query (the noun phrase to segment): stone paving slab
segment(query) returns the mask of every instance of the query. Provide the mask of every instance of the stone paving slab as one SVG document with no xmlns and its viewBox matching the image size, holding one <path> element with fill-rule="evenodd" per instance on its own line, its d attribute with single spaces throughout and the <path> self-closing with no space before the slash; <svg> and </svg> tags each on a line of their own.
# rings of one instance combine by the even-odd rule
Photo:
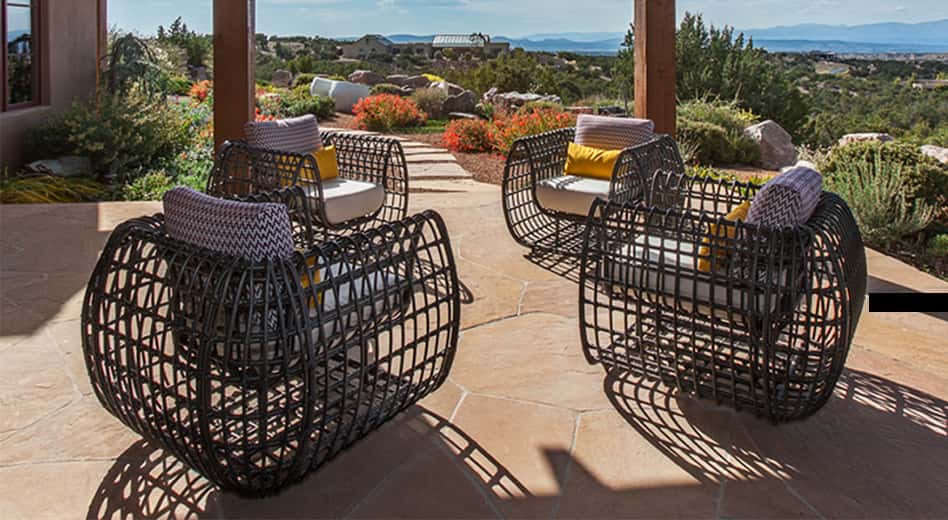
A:
<svg viewBox="0 0 948 520">
<path fill-rule="evenodd" d="M 101 409 L 85 378 L 79 338 L 78 306 L 87 277 L 110 230 L 123 219 L 159 211 L 160 203 L 114 203 L 48 206 L 0 206 L 0 505 L 0 518 L 169 517 L 259 518 L 369 517 L 454 518 L 638 518 L 948 517 L 944 493 L 948 486 L 948 365 L 944 351 L 948 322 L 933 316 L 864 314 L 835 395 L 823 410 L 805 421 L 779 426 L 706 402 L 698 402 L 662 386 L 587 364 L 579 348 L 574 264 L 539 262 L 509 238 L 501 213 L 499 188 L 470 182 L 426 181 L 467 187 L 456 193 L 414 193 L 409 210 L 436 209 L 445 217 L 462 280 L 473 298 L 462 306 L 462 332 L 453 370 L 445 386 L 295 486 L 269 499 L 248 500 L 224 493 L 166 453 L 149 446 Z M 913 269 L 870 252 L 871 276 L 912 289 L 931 282 Z"/>
</svg>

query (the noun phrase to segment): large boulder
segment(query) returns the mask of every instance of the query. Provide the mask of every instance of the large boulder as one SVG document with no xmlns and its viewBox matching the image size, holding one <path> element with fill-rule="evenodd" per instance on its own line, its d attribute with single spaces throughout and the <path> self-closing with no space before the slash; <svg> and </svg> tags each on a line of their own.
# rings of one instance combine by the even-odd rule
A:
<svg viewBox="0 0 948 520">
<path fill-rule="evenodd" d="M 393 74 L 395 75 L 390 75 L 385 78 L 385 83 L 391 84 L 404 87 L 407 86 L 408 82 L 409 76 L 402 74 Z"/>
<path fill-rule="evenodd" d="M 525 93 L 513 92 L 499 93 L 494 87 L 484 94 L 484 101 L 491 103 L 498 107 L 509 109 L 515 109 L 532 102 L 549 102 L 559 104 L 563 104 L 560 97 L 553 95 L 543 95 L 532 93 Z"/>
<path fill-rule="evenodd" d="M 791 137 L 780 125 L 770 119 L 751 126 L 744 130 L 745 135 L 756 142 L 760 149 L 760 167 L 771 170 L 778 170 L 796 163 L 798 154 Z"/>
<path fill-rule="evenodd" d="M 463 90 L 459 93 L 454 95 L 449 95 L 445 100 L 442 106 L 442 114 L 459 113 L 469 113 L 475 110 L 477 102 L 474 94 L 470 91 L 461 89 Z"/>
<path fill-rule="evenodd" d="M 315 96 L 328 97 L 334 100 L 336 111 L 348 113 L 352 113 L 353 106 L 360 100 L 370 96 L 370 88 L 366 85 L 340 81 L 336 81 L 318 77 L 313 80 L 310 89 L 311 94 Z"/>
<path fill-rule="evenodd" d="M 921 153 L 926 156 L 934 158 L 944 164 L 948 164 L 948 148 L 941 147 L 932 145 L 923 145 L 921 148 Z"/>
<path fill-rule="evenodd" d="M 877 142 L 882 143 L 894 141 L 894 138 L 890 135 L 886 133 L 853 133 L 844 135 L 839 141 L 839 145 L 842 146 L 858 142 Z"/>
<path fill-rule="evenodd" d="M 372 86 L 386 82 L 386 78 L 374 72 L 366 70 L 356 70 L 348 76 L 348 82 Z"/>
<path fill-rule="evenodd" d="M 455 96 L 463 93 L 467 90 L 458 85 L 445 81 L 439 81 L 431 84 L 429 88 L 435 88 L 443 90 L 448 96 Z"/>
<path fill-rule="evenodd" d="M 293 76 L 291 72 L 286 70 L 277 70 L 273 72 L 271 79 L 271 84 L 276 87 L 281 87 L 286 88 L 290 86 L 293 80 Z"/>
<path fill-rule="evenodd" d="M 425 88 L 429 87 L 432 82 L 426 77 L 422 75 L 407 77 L 403 86 L 405 86 L 416 89 Z"/>
<path fill-rule="evenodd" d="M 37 161 L 27 164 L 24 168 L 27 172 L 41 174 L 51 175 L 61 177 L 76 177 L 88 175 L 92 173 L 92 164 L 89 158 L 73 156 L 65 156 L 52 160 L 43 160 Z"/>
</svg>

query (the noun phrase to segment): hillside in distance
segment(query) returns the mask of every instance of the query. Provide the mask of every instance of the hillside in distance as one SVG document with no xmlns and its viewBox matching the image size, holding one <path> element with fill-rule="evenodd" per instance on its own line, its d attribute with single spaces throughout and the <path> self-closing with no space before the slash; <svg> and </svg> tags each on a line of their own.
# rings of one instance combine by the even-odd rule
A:
<svg viewBox="0 0 948 520">
<path fill-rule="evenodd" d="M 948 53 L 948 19 L 911 24 L 899 23 L 882 23 L 850 26 L 810 24 L 741 30 L 747 35 L 753 37 L 756 45 L 774 52 L 803 52 L 818 51 L 853 54 L 904 53 Z M 614 32 L 566 32 L 533 34 L 518 38 L 495 36 L 493 41 L 507 41 L 514 47 L 519 47 L 529 51 L 568 52 L 609 55 L 617 52 L 624 39 L 624 33 Z M 433 35 L 419 35 L 397 34 L 388 36 L 393 42 L 430 41 Z"/>
</svg>

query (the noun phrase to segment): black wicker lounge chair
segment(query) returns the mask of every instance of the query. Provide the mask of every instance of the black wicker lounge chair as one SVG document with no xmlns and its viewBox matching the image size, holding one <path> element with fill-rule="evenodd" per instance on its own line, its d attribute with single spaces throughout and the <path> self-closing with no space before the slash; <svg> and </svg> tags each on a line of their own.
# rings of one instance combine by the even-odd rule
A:
<svg viewBox="0 0 948 520">
<path fill-rule="evenodd" d="M 535 250 L 579 257 L 582 251 L 582 241 L 588 210 L 597 198 L 619 203 L 644 200 L 654 174 L 662 170 L 680 174 L 684 172 L 684 166 L 675 141 L 667 136 L 658 135 L 644 144 L 625 149 L 617 161 L 611 182 L 563 175 L 569 143 L 574 140 L 576 129 L 569 128 L 549 132 L 521 139 L 515 142 L 507 159 L 502 186 L 504 214 L 509 231 L 518 243 Z"/>
<path fill-rule="evenodd" d="M 840 197 L 824 191 L 812 216 L 801 226 L 780 229 L 723 220 L 730 209 L 753 196 L 761 186 L 684 176 L 663 185 L 661 205 L 597 203 L 586 233 L 580 278 L 580 315 L 583 347 L 589 361 L 659 380 L 688 394 L 726 404 L 779 422 L 801 419 L 817 411 L 829 398 L 843 368 L 861 312 L 866 290 L 866 260 L 861 236 L 849 208 Z M 711 262 L 723 257 L 730 260 L 706 273 L 696 266 L 701 244 L 709 245 Z M 734 236 L 707 243 L 710 225 L 733 226 Z"/>
<path fill-rule="evenodd" d="M 326 236 L 336 236 L 399 220 L 406 216 L 408 203 L 408 178 L 405 156 L 400 142 L 391 138 L 342 132 L 316 130 L 324 146 L 335 146 L 338 159 L 339 177 L 331 180 L 322 180 L 316 160 L 311 153 L 277 148 L 254 146 L 243 141 L 227 142 L 222 146 L 207 185 L 207 192 L 216 196 L 224 197 L 271 191 L 292 185 L 302 186 L 307 194 L 317 226 Z"/>
<path fill-rule="evenodd" d="M 456 270 L 442 218 L 430 211 L 328 242 L 314 243 L 306 214 L 294 217 L 290 257 L 253 260 L 212 251 L 168 236 L 172 219 L 161 214 L 125 222 L 112 233 L 88 284 L 82 313 L 83 349 L 92 385 L 102 405 L 131 429 L 172 453 L 219 486 L 248 495 L 269 494 L 302 478 L 409 406 L 439 387 L 448 375 L 457 346 L 460 302 Z M 295 212 L 307 212 L 301 187 L 254 195 L 255 202 L 283 202 Z"/>
</svg>

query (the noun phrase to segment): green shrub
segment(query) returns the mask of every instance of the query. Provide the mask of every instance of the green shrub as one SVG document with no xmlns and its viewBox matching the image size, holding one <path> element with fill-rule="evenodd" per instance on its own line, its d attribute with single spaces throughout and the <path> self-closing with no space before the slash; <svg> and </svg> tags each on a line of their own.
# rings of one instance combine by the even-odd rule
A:
<svg viewBox="0 0 948 520">
<path fill-rule="evenodd" d="M 692 151 L 692 162 L 703 164 L 743 164 L 750 165 L 760 162 L 760 153 L 758 145 L 743 133 L 744 129 L 758 120 L 754 114 L 740 108 L 733 102 L 723 102 L 716 100 L 697 99 L 680 104 L 678 111 L 678 137 L 684 148 Z"/>
<path fill-rule="evenodd" d="M 940 234 L 931 238 L 928 245 L 928 254 L 935 258 L 948 259 L 948 234 Z"/>
<path fill-rule="evenodd" d="M 948 165 L 944 165 L 933 158 L 923 155 L 915 145 L 896 142 L 880 143 L 874 142 L 859 142 L 835 147 L 817 165 L 822 173 L 827 176 L 832 176 L 847 169 L 852 164 L 862 162 L 872 162 L 878 155 L 883 161 L 901 165 L 905 180 L 906 195 L 910 201 L 919 198 L 938 208 L 944 207 L 948 201 Z"/>
<path fill-rule="evenodd" d="M 148 201 L 161 200 L 166 192 L 175 187 L 175 181 L 168 173 L 163 170 L 153 170 L 141 176 L 122 188 L 121 196 L 123 200 L 132 201 Z"/>
<path fill-rule="evenodd" d="M 859 160 L 846 164 L 825 179 L 826 189 L 843 197 L 851 208 L 867 243 L 890 248 L 908 236 L 915 234 L 926 228 L 933 220 L 934 208 L 920 199 L 911 202 L 903 164 L 883 157 L 880 152 L 871 161 Z"/>
<path fill-rule="evenodd" d="M 153 100 L 133 90 L 126 95 L 118 94 L 103 95 L 97 107 L 95 101 L 76 103 L 70 108 L 50 118 L 46 124 L 29 132 L 25 144 L 28 158 L 39 159 L 70 155 L 86 157 L 91 160 L 94 172 L 101 176 L 112 175 L 121 185 L 128 181 L 128 176 L 159 161 L 179 154 L 189 143 L 189 122 L 182 113 L 162 100 Z"/>
<path fill-rule="evenodd" d="M 167 93 L 180 96 L 185 96 L 189 95 L 192 83 L 188 78 L 174 76 L 176 77 L 169 77 L 167 81 Z"/>
<path fill-rule="evenodd" d="M 300 87 L 304 87 L 305 86 L 308 91 L 312 83 L 316 78 L 316 74 L 310 73 L 300 73 L 295 77 L 292 85 L 294 88 L 294 90 Z"/>
<path fill-rule="evenodd" d="M 381 83 L 372 87 L 370 91 L 370 95 L 388 94 L 404 96 L 405 92 L 400 86 L 392 84 L 386 83 Z"/>
<path fill-rule="evenodd" d="M 562 104 L 557 103 L 550 101 L 533 101 L 526 103 L 518 109 L 519 112 L 524 113 L 530 113 L 535 111 L 548 109 L 551 110 L 562 111 L 564 108 Z"/>
<path fill-rule="evenodd" d="M 420 109 L 427 114 L 429 118 L 436 119 L 441 119 L 445 114 L 442 113 L 443 104 L 449 95 L 443 89 L 435 88 L 424 88 L 416 90 L 412 95 L 411 98 Z"/>
<path fill-rule="evenodd" d="M 309 114 L 313 114 L 320 120 L 332 117 L 335 113 L 335 102 L 330 98 L 314 96 L 307 93 L 304 95 L 291 95 L 284 99 L 284 109 L 287 117 L 297 117 Z"/>
</svg>

